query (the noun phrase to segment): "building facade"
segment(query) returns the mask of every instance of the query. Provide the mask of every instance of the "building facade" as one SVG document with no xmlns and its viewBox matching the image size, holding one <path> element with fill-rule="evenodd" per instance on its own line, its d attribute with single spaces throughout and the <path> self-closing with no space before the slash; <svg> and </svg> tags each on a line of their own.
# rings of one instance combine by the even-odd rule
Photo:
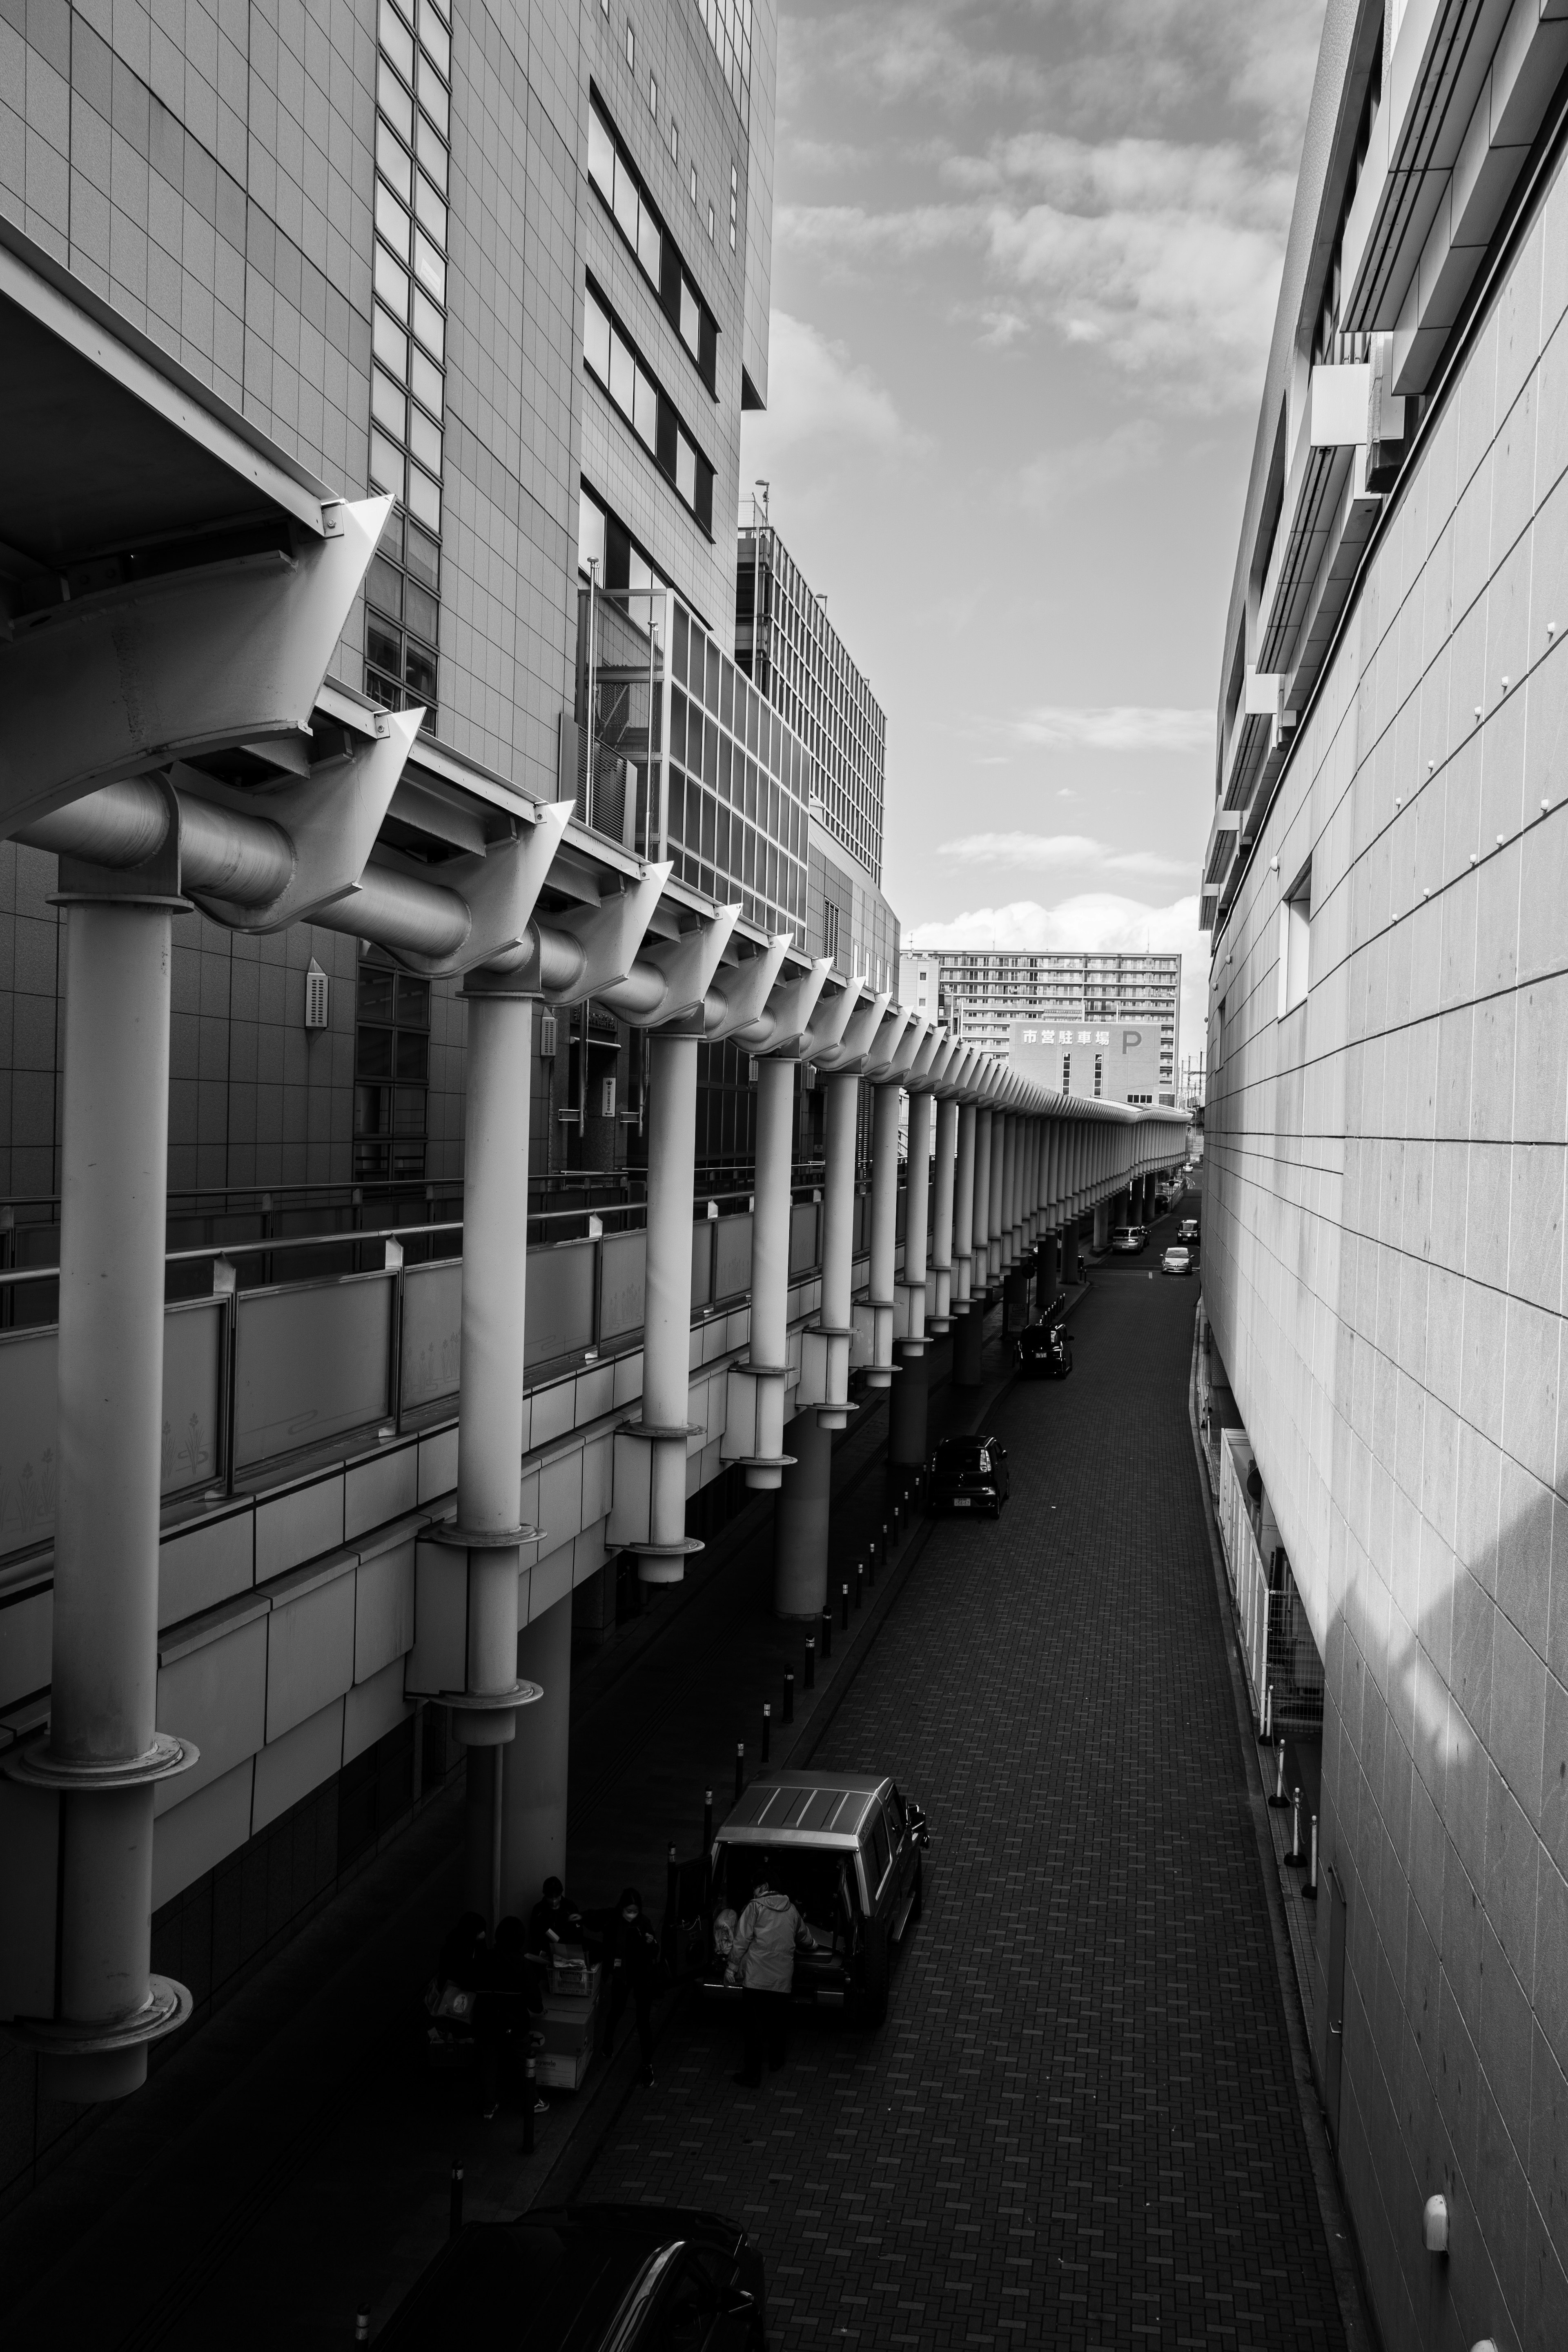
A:
<svg viewBox="0 0 1568 2352">
<path fill-rule="evenodd" d="M 1115 1022 L 1041 1021 L 1015 1015 L 1009 1028 L 1006 1060 L 1024 1075 L 1065 1095 L 1081 1095 L 1139 1106 L 1171 1105 L 1173 1098 L 1163 1078 L 1162 1039 L 1158 1026 Z"/>
<path fill-rule="evenodd" d="M 934 1007 L 939 999 L 952 1006 L 966 1037 L 997 1054 L 1008 1053 L 1017 1021 L 1078 1029 L 1112 1026 L 1139 1032 L 1135 1044 L 1124 1046 L 1118 1037 L 1118 1053 L 1139 1052 L 1146 1043 L 1154 1046 L 1152 1088 L 1155 1101 L 1173 1104 L 1180 1045 L 1181 956 L 1128 952 L 1006 951 L 944 948 L 910 950 L 904 957 L 901 984 L 911 1001 Z M 1093 1038 L 1075 1041 L 1080 1046 L 1095 1051 Z M 1102 1052 L 1110 1046 L 1109 1034 L 1099 1042 Z"/>
<path fill-rule="evenodd" d="M 1544 2348 L 1568 2340 L 1568 1458 L 1563 1423 L 1565 940 L 1562 875 L 1568 837 L 1561 771 L 1568 448 L 1562 387 L 1568 366 L 1567 28 L 1537 5 L 1375 6 L 1330 0 L 1231 593 L 1218 697 L 1215 805 L 1201 878 L 1213 945 L 1208 1008 L 1204 1287 L 1215 1442 L 1257 1468 L 1264 1574 L 1295 1615 L 1288 1686 L 1321 1681 L 1321 1895 L 1306 1928 L 1304 1992 L 1319 2084 L 1382 2333 L 1390 2352 L 1484 2342 Z"/>
</svg>

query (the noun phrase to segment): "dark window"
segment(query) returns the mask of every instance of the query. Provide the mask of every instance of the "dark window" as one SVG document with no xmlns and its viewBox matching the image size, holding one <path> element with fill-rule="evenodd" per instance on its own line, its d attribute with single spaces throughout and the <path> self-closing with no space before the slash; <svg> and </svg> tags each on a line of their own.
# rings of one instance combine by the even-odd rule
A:
<svg viewBox="0 0 1568 2352">
<path fill-rule="evenodd" d="M 652 2341 L 657 2352 L 703 2352 L 718 2315 L 717 2287 L 707 2268 L 689 2251 L 685 2256 L 664 2305 Z"/>
<path fill-rule="evenodd" d="M 353 1169 L 355 1181 L 422 1180 L 425 1174 L 430 1016 L 430 983 L 420 977 L 395 971 L 384 950 L 374 950 L 362 961 L 358 972 Z"/>
</svg>

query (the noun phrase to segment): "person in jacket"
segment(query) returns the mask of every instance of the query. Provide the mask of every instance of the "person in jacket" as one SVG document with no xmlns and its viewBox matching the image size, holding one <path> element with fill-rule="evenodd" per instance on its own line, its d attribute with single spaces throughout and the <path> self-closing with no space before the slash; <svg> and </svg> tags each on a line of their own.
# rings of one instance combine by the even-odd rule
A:
<svg viewBox="0 0 1568 2352">
<path fill-rule="evenodd" d="M 733 2079 L 744 2087 L 759 2087 L 764 2044 L 771 2071 L 777 2071 L 784 2063 L 795 1950 L 815 1948 L 813 1936 L 788 1895 L 770 1887 L 771 1856 L 759 1856 L 757 1879 L 752 1897 L 738 1917 L 725 1979 L 742 1987 L 743 2070 Z"/>
<path fill-rule="evenodd" d="M 653 2085 L 651 2003 L 660 1956 L 659 1937 L 644 1911 L 637 1889 L 626 1887 L 615 1910 L 586 1915 L 584 1925 L 601 1940 L 607 1999 L 603 2053 L 606 2059 L 612 2054 L 617 2024 L 628 2003 L 633 2004 L 642 2064 L 641 2081 L 647 2088 Z"/>
<path fill-rule="evenodd" d="M 500 1922 L 492 1948 L 481 1963 L 478 1978 L 475 2026 L 479 2059 L 481 2108 L 487 2122 L 496 2115 L 508 2077 L 524 2080 L 524 2095 L 534 2101 L 536 2112 L 547 2109 L 547 2104 L 526 2082 L 526 2063 L 533 2018 L 543 2007 L 537 1969 L 529 1965 L 526 1933 L 521 1919 L 510 1916 Z"/>
<path fill-rule="evenodd" d="M 542 1883 L 542 1898 L 533 1907 L 529 1922 L 528 1950 L 548 1959 L 552 1948 L 561 1942 L 580 1943 L 583 1932 L 583 1920 L 577 1906 L 566 1896 L 562 1881 L 552 1874 Z"/>
</svg>

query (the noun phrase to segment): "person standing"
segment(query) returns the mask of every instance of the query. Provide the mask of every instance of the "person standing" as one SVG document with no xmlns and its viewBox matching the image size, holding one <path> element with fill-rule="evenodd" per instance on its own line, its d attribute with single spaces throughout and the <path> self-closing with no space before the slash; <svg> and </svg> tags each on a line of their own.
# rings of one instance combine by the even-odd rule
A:
<svg viewBox="0 0 1568 2352">
<path fill-rule="evenodd" d="M 658 1937 L 643 1908 L 637 1889 L 626 1887 L 615 1911 L 589 1915 L 584 1924 L 603 1940 L 603 1963 L 607 1982 L 607 2011 L 603 2050 L 606 2059 L 612 2054 L 617 2023 L 629 2001 L 633 2006 L 642 2063 L 641 2082 L 646 2088 L 653 2085 L 651 2003 L 660 1956 Z"/>
<path fill-rule="evenodd" d="M 784 2063 L 795 1950 L 815 1948 L 812 1934 L 786 1893 L 771 1888 L 772 1857 L 764 1853 L 758 1858 L 758 1875 L 752 1896 L 740 1915 L 726 1970 L 726 1980 L 742 1987 L 743 2068 L 733 2079 L 743 2087 L 759 2088 L 764 2045 L 771 2072 L 778 2070 Z"/>
</svg>

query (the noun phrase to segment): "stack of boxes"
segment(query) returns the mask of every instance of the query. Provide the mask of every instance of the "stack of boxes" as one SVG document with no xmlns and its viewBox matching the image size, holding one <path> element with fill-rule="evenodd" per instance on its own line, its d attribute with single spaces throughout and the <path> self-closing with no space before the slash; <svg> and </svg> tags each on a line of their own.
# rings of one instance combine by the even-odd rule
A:
<svg viewBox="0 0 1568 2352">
<path fill-rule="evenodd" d="M 547 1986 L 536 2029 L 543 2033 L 543 2045 L 535 2053 L 535 2079 L 540 2088 L 574 2091 L 580 2086 L 594 2051 L 601 1969 L 598 1964 L 589 1965 L 582 1946 L 556 1943 L 551 1949 Z"/>
</svg>

